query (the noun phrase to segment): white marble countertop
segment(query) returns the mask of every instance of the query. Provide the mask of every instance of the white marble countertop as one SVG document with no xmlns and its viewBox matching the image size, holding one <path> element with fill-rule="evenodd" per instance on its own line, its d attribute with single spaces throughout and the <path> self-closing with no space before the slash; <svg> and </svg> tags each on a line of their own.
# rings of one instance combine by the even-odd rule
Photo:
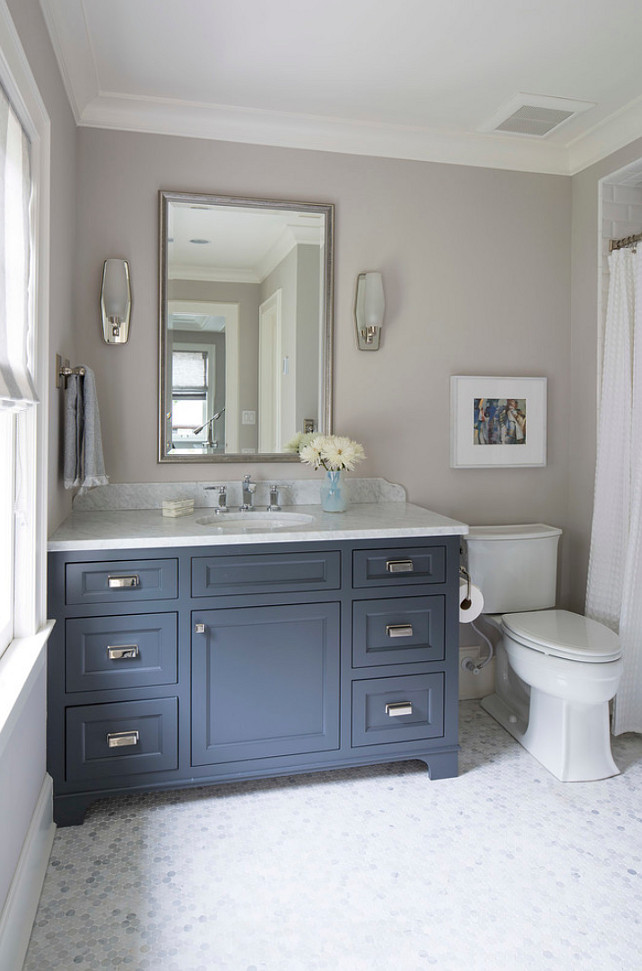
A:
<svg viewBox="0 0 642 971">
<path fill-rule="evenodd" d="M 354 503 L 342 514 L 324 513 L 318 505 L 283 506 L 283 511 L 313 516 L 309 524 L 277 529 L 270 528 L 268 519 L 264 529 L 246 529 L 242 522 L 233 528 L 198 524 L 197 519 L 213 516 L 213 507 L 197 507 L 191 515 L 177 518 L 163 517 L 160 509 L 74 511 L 53 534 L 48 543 L 49 551 L 237 545 L 244 544 L 306 542 L 453 535 L 465 535 L 469 528 L 462 523 L 410 503 L 395 501 Z"/>
</svg>

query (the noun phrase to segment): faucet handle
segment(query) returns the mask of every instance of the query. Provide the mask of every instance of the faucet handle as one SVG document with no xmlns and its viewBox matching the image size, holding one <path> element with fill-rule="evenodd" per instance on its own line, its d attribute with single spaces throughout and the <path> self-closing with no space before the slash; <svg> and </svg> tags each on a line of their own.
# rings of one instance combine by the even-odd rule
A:
<svg viewBox="0 0 642 971">
<path fill-rule="evenodd" d="M 271 485 L 270 488 L 270 503 L 267 507 L 268 511 L 280 511 L 281 507 L 279 504 L 279 491 L 277 485 Z"/>
</svg>

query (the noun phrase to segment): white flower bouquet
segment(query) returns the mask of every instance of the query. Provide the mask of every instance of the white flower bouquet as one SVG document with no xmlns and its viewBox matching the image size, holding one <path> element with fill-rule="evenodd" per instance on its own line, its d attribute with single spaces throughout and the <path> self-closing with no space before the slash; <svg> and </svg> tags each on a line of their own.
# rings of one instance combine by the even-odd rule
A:
<svg viewBox="0 0 642 971">
<path fill-rule="evenodd" d="M 286 451 L 298 453 L 302 463 L 308 464 L 316 469 L 323 468 L 327 471 L 333 472 L 345 470 L 353 471 L 357 463 L 365 458 L 365 453 L 362 445 L 344 436 L 332 435 L 323 435 L 316 433 L 298 433 L 285 447 Z"/>
</svg>

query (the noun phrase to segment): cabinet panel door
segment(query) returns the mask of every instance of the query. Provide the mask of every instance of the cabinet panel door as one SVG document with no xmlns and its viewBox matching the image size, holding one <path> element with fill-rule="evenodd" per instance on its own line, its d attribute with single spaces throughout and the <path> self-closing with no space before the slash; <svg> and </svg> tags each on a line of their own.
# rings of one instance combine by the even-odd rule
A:
<svg viewBox="0 0 642 971">
<path fill-rule="evenodd" d="M 200 611 L 192 612 L 193 629 L 202 624 L 205 632 L 192 635 L 192 764 L 199 765 L 330 750 L 339 748 L 339 666 L 340 658 L 339 603 Z"/>
<path fill-rule="evenodd" d="M 338 589 L 341 584 L 340 555 L 337 551 L 303 552 L 293 553 L 246 554 L 236 555 L 215 555 L 204 557 L 194 557 L 192 561 L 192 597 L 205 597 L 270 593 L 288 593 Z"/>
</svg>

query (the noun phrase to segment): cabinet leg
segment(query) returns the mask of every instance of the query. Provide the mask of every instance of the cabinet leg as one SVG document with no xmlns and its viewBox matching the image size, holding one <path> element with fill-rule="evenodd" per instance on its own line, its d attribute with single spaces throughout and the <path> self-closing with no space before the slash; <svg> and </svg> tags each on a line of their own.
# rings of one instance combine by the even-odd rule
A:
<svg viewBox="0 0 642 971">
<path fill-rule="evenodd" d="M 435 781 L 439 779 L 458 777 L 458 753 L 456 751 L 447 753 L 433 753 L 415 757 L 426 764 L 431 781 Z"/>
<path fill-rule="evenodd" d="M 81 825 L 84 821 L 85 814 L 87 809 L 95 799 L 95 797 L 81 796 L 60 796 L 54 797 L 53 804 L 53 818 L 57 826 L 61 827 Z"/>
</svg>

